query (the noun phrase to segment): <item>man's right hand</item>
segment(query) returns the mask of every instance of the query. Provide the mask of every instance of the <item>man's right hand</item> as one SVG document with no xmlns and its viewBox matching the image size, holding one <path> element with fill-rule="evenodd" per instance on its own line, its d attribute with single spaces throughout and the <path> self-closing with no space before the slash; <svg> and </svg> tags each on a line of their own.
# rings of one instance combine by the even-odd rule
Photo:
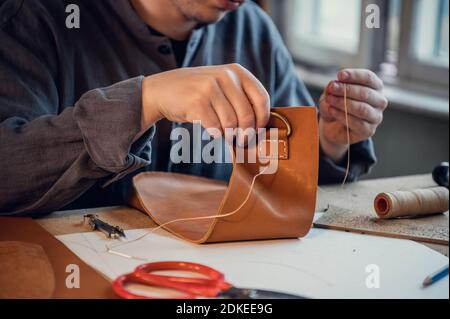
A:
<svg viewBox="0 0 450 319">
<path fill-rule="evenodd" d="M 201 121 L 203 127 L 214 135 L 210 128 L 218 129 L 224 134 L 226 128 L 256 129 L 265 127 L 270 117 L 270 97 L 263 85 L 248 70 L 237 64 L 230 65 L 184 68 L 152 75 L 144 79 L 142 86 L 143 112 L 142 120 L 143 130 L 147 129 L 162 118 L 175 122 L 186 122 Z"/>
</svg>

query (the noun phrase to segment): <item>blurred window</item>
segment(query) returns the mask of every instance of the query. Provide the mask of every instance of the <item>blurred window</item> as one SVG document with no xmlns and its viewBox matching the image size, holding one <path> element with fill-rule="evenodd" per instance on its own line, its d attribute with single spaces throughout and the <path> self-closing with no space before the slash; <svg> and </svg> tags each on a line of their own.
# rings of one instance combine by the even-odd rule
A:
<svg viewBox="0 0 450 319">
<path fill-rule="evenodd" d="M 401 0 L 402 12 L 400 21 L 401 25 L 401 29 L 398 59 L 398 69 L 399 77 L 402 82 L 406 82 L 417 83 L 427 85 L 434 89 L 441 88 L 448 97 L 449 73 L 449 0 Z"/>
<path fill-rule="evenodd" d="M 413 51 L 414 57 L 423 62 L 438 65 L 449 66 L 449 0 L 420 0 L 417 4 L 414 35 L 413 44 Z"/>
<path fill-rule="evenodd" d="M 295 1 L 293 10 L 295 13 L 296 18 L 294 22 L 293 32 L 296 39 L 301 43 L 309 42 L 318 46 L 324 47 L 350 53 L 357 53 L 359 46 L 361 0 L 305 0 L 301 1 Z"/>
<path fill-rule="evenodd" d="M 364 64 L 365 55 L 361 53 L 361 47 L 363 44 L 361 41 L 361 16 L 363 0 L 285 0 L 287 1 L 276 1 L 285 4 L 285 9 L 286 19 L 284 19 L 287 40 L 289 48 L 293 53 L 294 57 L 308 64 L 324 67 L 343 66 L 351 63 Z"/>
<path fill-rule="evenodd" d="M 415 87 L 417 83 L 434 89 L 438 87 L 448 95 L 449 41 L 449 0 L 282 0 L 271 0 L 272 6 L 280 6 L 276 19 L 281 26 L 289 48 L 295 59 L 304 65 L 322 68 L 364 67 L 383 72 L 397 83 L 413 84 Z M 371 29 L 366 27 L 367 7 L 375 3 L 379 8 L 381 29 Z"/>
</svg>

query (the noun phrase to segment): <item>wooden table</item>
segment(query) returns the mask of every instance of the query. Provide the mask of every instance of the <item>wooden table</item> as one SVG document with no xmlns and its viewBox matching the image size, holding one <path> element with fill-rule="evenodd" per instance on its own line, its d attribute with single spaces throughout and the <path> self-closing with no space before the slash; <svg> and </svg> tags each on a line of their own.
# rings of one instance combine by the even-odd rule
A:
<svg viewBox="0 0 450 319">
<path fill-rule="evenodd" d="M 376 216 L 373 205 L 374 200 L 377 195 L 382 192 L 389 192 L 434 187 L 437 185 L 433 180 L 431 175 L 420 175 L 382 179 L 361 181 L 353 184 L 348 184 L 344 187 L 340 186 L 336 186 L 326 187 L 319 189 L 319 193 L 316 210 L 319 212 L 327 211 L 332 214 L 331 210 L 335 209 L 347 211 L 359 217 L 366 215 L 371 215 Z M 431 227 L 442 228 L 441 226 L 446 226 L 448 234 L 448 211 L 445 215 L 428 218 L 426 219 Z M 449 249 L 448 245 L 435 244 L 431 243 L 421 243 L 431 248 L 448 257 L 449 255 Z M 425 220 L 420 221 L 412 219 L 402 221 L 398 221 L 388 222 L 390 226 L 399 223 L 403 224 L 406 222 L 411 226 L 416 225 L 418 228 Z M 347 224 L 351 218 L 345 218 Z M 352 228 L 351 224 L 345 228 Z M 366 233 L 364 232 L 356 231 L 354 232 Z M 442 223 L 446 223 L 446 225 L 442 225 Z"/>
<path fill-rule="evenodd" d="M 426 175 L 413 176 L 365 181 L 347 185 L 343 188 L 340 186 L 330 186 L 319 189 L 317 204 L 317 212 L 323 212 L 330 204 L 335 205 L 348 209 L 371 209 L 374 194 L 382 191 L 409 188 L 429 187 L 434 185 L 431 176 Z M 150 228 L 155 226 L 152 220 L 146 215 L 134 209 L 126 207 L 107 207 L 83 210 L 65 211 L 56 212 L 38 220 L 42 226 L 55 236 L 89 231 L 88 227 L 83 221 L 83 215 L 88 214 L 97 214 L 99 218 L 113 225 L 117 225 L 126 230 L 135 229 Z M 424 244 L 429 247 L 447 256 L 449 255 L 449 246 L 430 244 Z"/>
</svg>

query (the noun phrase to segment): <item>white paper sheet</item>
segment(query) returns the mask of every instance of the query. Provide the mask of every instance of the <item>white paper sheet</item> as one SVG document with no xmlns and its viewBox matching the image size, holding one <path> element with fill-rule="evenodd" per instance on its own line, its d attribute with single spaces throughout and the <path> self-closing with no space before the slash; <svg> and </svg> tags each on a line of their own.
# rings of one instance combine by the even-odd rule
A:
<svg viewBox="0 0 450 319">
<path fill-rule="evenodd" d="M 421 284 L 425 277 L 449 263 L 448 258 L 420 244 L 410 241 L 362 235 L 328 230 L 313 229 L 306 238 L 299 240 L 289 240 L 203 245 L 194 245 L 178 239 L 164 231 L 158 231 L 137 242 L 131 243 L 116 249 L 121 252 L 130 255 L 147 258 L 149 262 L 154 261 L 185 261 L 201 263 L 217 269 L 225 274 L 228 281 L 238 287 L 245 288 L 257 288 L 295 294 L 315 298 L 349 298 L 353 299 L 370 298 L 449 298 L 449 277 L 428 288 L 422 288 Z M 106 239 L 101 233 L 95 232 L 61 236 L 57 237 L 84 261 L 111 279 L 128 272 L 144 262 L 113 255 L 106 252 L 105 245 L 117 242 Z M 379 288 L 368 288 L 366 281 L 376 275 L 370 265 L 375 265 L 379 270 Z M 127 231 L 128 240 L 135 238 L 149 230 Z M 370 281 L 371 285 L 376 284 L 376 279 Z"/>
</svg>

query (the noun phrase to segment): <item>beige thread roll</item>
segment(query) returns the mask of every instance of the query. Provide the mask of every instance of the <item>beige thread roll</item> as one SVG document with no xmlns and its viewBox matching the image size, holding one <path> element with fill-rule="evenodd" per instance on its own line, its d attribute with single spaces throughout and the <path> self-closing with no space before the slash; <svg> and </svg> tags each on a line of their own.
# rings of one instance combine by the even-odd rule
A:
<svg viewBox="0 0 450 319">
<path fill-rule="evenodd" d="M 437 187 L 435 188 L 423 189 L 408 191 L 401 191 L 389 193 L 381 193 L 376 197 L 374 202 L 375 210 L 379 218 L 386 219 L 401 217 L 408 217 L 429 215 L 447 212 L 449 209 L 449 189 L 442 187 Z"/>
</svg>

